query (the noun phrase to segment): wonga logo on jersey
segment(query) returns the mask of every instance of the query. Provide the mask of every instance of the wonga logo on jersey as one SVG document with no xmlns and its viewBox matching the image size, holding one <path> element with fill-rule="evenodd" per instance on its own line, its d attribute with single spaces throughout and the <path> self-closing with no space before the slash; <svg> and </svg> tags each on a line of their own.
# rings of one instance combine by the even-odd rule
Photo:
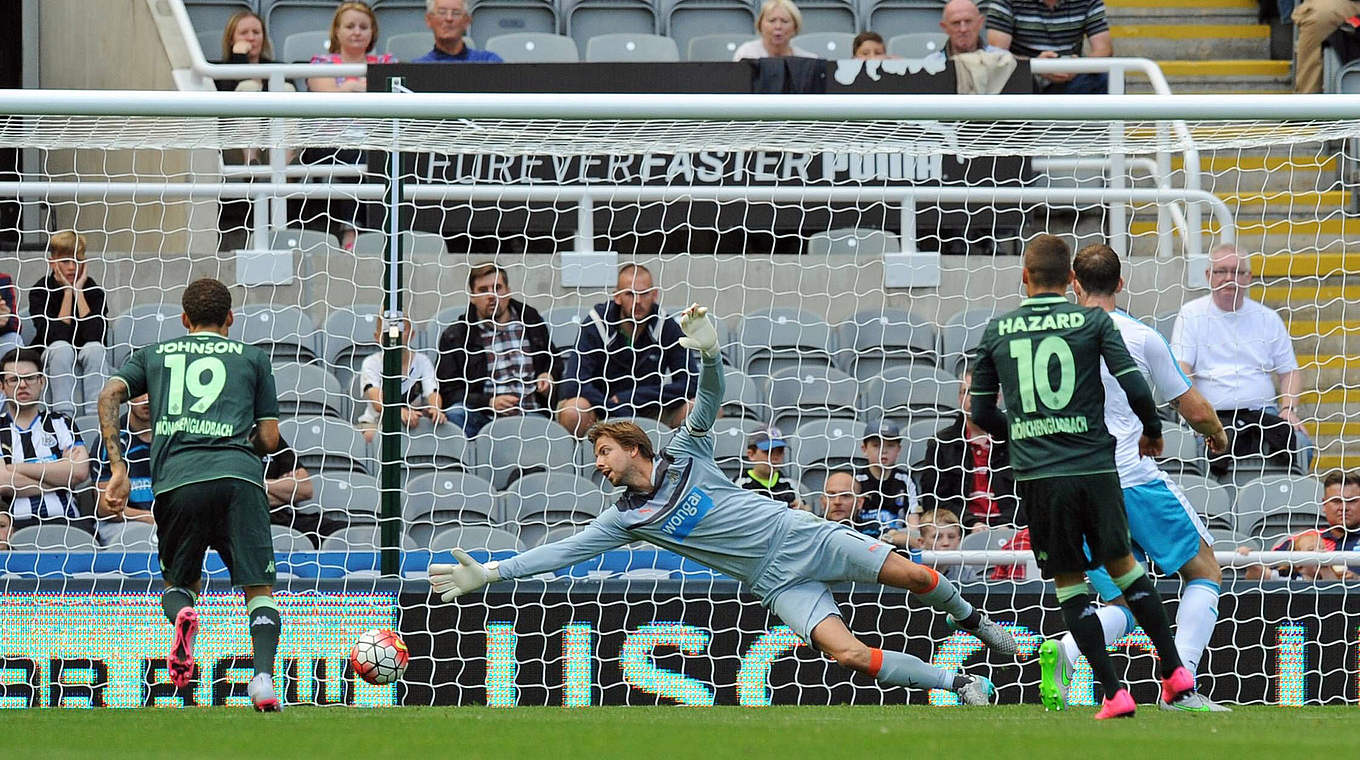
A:
<svg viewBox="0 0 1360 760">
<path fill-rule="evenodd" d="M 714 503 L 710 497 L 699 489 L 694 487 L 683 499 L 672 514 L 662 525 L 660 531 L 678 540 L 682 540 L 688 536 L 712 507 Z"/>
</svg>

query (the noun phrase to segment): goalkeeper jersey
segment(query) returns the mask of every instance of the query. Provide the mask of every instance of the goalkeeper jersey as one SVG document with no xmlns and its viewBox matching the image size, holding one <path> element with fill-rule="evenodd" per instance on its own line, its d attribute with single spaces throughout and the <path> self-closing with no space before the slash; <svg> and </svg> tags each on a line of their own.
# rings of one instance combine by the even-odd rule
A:
<svg viewBox="0 0 1360 760">
<path fill-rule="evenodd" d="M 796 514 L 787 505 L 734 484 L 714 463 L 711 429 L 724 392 L 724 375 L 719 358 L 703 360 L 697 401 L 685 424 L 661 456 L 654 461 L 652 489 L 649 493 L 628 492 L 582 531 L 563 540 L 535 547 L 499 564 L 499 573 L 503 579 L 531 576 L 582 562 L 603 552 L 642 539 L 748 583 L 757 579 L 776 553 Z"/>
</svg>

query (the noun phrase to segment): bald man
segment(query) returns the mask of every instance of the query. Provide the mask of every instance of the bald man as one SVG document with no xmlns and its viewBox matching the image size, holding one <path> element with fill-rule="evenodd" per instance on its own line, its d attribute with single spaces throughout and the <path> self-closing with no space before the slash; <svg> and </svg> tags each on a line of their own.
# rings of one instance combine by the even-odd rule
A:
<svg viewBox="0 0 1360 760">
<path fill-rule="evenodd" d="M 946 59 L 959 54 L 984 50 L 988 52 L 1000 52 L 1002 49 L 986 43 L 982 36 L 984 17 L 973 0 L 950 0 L 943 9 L 940 27 L 948 37 L 945 48 L 934 52 L 925 58 L 928 63 L 933 61 L 943 64 Z"/>
</svg>

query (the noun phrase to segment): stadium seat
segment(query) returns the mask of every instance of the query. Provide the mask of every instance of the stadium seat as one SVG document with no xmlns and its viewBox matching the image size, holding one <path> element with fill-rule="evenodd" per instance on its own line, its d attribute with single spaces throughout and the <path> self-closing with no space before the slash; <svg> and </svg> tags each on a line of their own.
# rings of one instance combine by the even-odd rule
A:
<svg viewBox="0 0 1360 760">
<path fill-rule="evenodd" d="M 296 361 L 306 363 L 316 360 L 320 354 L 320 332 L 307 314 L 298 306 L 264 304 L 248 304 L 236 309 L 235 320 L 228 333 L 234 339 L 257 346 L 268 353 L 273 362 Z"/>
<path fill-rule="evenodd" d="M 428 53 L 433 49 L 434 43 L 433 36 L 429 31 L 419 32 L 409 32 L 397 34 L 388 34 L 384 27 L 385 38 L 384 51 L 393 56 L 398 62 L 409 62 Z M 475 47 L 474 42 L 466 36 L 463 43 L 469 47 Z"/>
<path fill-rule="evenodd" d="M 1173 481 L 1182 490 L 1191 506 L 1204 520 L 1210 531 L 1234 531 L 1236 526 L 1231 496 L 1227 489 L 1210 478 L 1188 473 L 1171 477 Z"/>
<path fill-rule="evenodd" d="M 837 366 L 863 382 L 882 375 L 887 369 L 916 365 L 926 365 L 933 369 L 937 361 L 938 329 L 933 322 L 904 310 L 884 309 L 858 312 L 837 327 Z"/>
<path fill-rule="evenodd" d="M 224 26 L 206 31 L 200 31 L 195 36 L 206 61 L 221 60 L 222 50 L 221 46 Z"/>
<path fill-rule="evenodd" d="M 342 385 L 347 384 L 354 375 L 358 373 L 364 358 L 382 349 L 374 337 L 379 324 L 382 306 L 374 304 L 357 304 L 352 306 L 342 307 L 330 312 L 323 325 L 323 356 L 326 366 L 334 372 Z"/>
<path fill-rule="evenodd" d="M 899 465 L 909 467 L 914 471 L 919 469 L 923 464 L 928 444 L 940 430 L 954 422 L 946 418 L 925 418 L 912 422 L 901 430 L 903 437 L 902 443 L 903 449 L 898 459 Z"/>
<path fill-rule="evenodd" d="M 508 551 L 513 552 L 522 552 L 527 547 L 513 534 L 504 530 L 483 526 L 459 526 L 443 530 L 432 538 L 428 545 L 430 552 L 447 552 L 455 548 L 474 551 L 481 550 L 496 552 Z"/>
<path fill-rule="evenodd" d="M 852 45 L 855 36 L 853 32 L 844 32 L 828 31 L 801 34 L 793 39 L 792 44 L 796 47 L 814 53 L 817 57 L 831 60 L 848 59 L 853 58 Z M 799 7 L 803 11 L 805 27 L 825 29 L 825 25 L 813 25 L 808 23 L 806 17 L 808 11 L 805 5 L 800 2 Z"/>
<path fill-rule="evenodd" d="M 432 471 L 462 470 L 471 471 L 475 469 L 477 459 L 474 445 L 457 426 L 451 424 L 431 425 L 426 421 L 419 427 L 402 436 L 404 447 L 402 465 L 409 475 Z"/>
<path fill-rule="evenodd" d="M 957 412 L 961 382 L 948 373 L 931 366 L 909 365 L 887 368 L 880 377 L 874 377 L 864 384 L 858 396 L 858 410 L 867 419 L 884 417 L 894 420 L 900 425 L 906 425 L 919 419 L 944 417 Z"/>
<path fill-rule="evenodd" d="M 746 36 L 743 41 L 757 37 L 754 25 L 757 8 L 754 3 L 743 0 L 662 0 L 663 31 L 682 49 L 688 50 L 690 41 L 697 37 L 724 34 L 738 34 Z M 730 52 L 725 60 L 732 60 Z"/>
<path fill-rule="evenodd" d="M 554 348 L 561 350 L 574 348 L 578 338 L 581 324 L 587 312 L 586 308 L 578 307 L 554 307 L 541 312 L 550 334 L 550 341 Z"/>
<path fill-rule="evenodd" d="M 417 325 L 415 339 L 411 348 L 422 349 L 428 349 L 431 353 L 431 361 L 437 366 L 439 338 L 443 331 L 466 314 L 469 307 L 468 303 L 464 301 L 452 306 L 443 308 L 430 320 L 422 327 Z M 456 301 L 458 297 L 450 296 L 442 299 L 443 302 Z"/>
<path fill-rule="evenodd" d="M 243 10 L 255 11 L 257 3 L 253 0 L 184 0 L 185 9 L 194 28 L 200 37 L 210 35 L 209 45 L 204 48 L 205 57 L 209 60 L 220 59 L 223 31 L 231 17 L 236 13 Z"/>
<path fill-rule="evenodd" d="M 467 9 L 473 16 L 470 32 L 476 39 L 487 40 L 502 34 L 531 32 L 535 33 L 556 34 L 560 32 L 561 27 L 556 6 L 552 0 L 469 0 Z"/>
<path fill-rule="evenodd" d="M 549 530 L 567 524 L 583 525 L 596 517 L 609 505 L 606 494 L 596 483 L 568 472 L 539 472 L 527 475 L 511 484 L 503 496 L 504 519 L 507 524 L 517 526 L 519 538 L 527 545 L 537 545 Z"/>
<path fill-rule="evenodd" d="M 10 550 L 18 552 L 71 551 L 84 552 L 96 550 L 95 538 L 89 533 L 77 527 L 52 523 L 28 526 L 14 531 L 9 540 Z"/>
<path fill-rule="evenodd" d="M 953 315 L 942 324 L 940 330 L 940 366 L 948 372 L 958 375 L 962 372 L 969 352 L 976 348 L 989 321 L 1006 310 L 998 306 L 992 306 L 967 310 Z"/>
<path fill-rule="evenodd" d="M 564 35 L 528 32 L 524 33 L 500 34 L 487 41 L 486 49 L 499 55 L 506 63 L 577 63 L 580 59 L 580 53 L 576 41 Z"/>
<path fill-rule="evenodd" d="M 844 228 L 816 233 L 808 239 L 807 252 L 810 256 L 845 255 L 854 255 L 866 257 L 880 257 L 887 252 L 900 252 L 902 248 L 899 236 L 883 230 L 863 228 Z"/>
<path fill-rule="evenodd" d="M 726 369 L 725 374 L 725 393 L 721 409 L 723 415 L 739 417 L 748 420 L 763 421 L 768 419 L 769 409 L 761 385 L 738 369 Z"/>
<path fill-rule="evenodd" d="M 294 552 L 314 552 L 316 548 L 304 534 L 290 527 L 279 525 L 271 525 L 271 530 L 274 552 L 278 554 L 286 554 Z"/>
<path fill-rule="evenodd" d="M 812 313 L 792 308 L 777 308 L 750 314 L 741 321 L 738 340 L 742 350 L 738 365 L 749 375 L 759 380 L 786 368 L 823 368 L 831 366 L 835 343 L 831 328 L 823 319 Z"/>
<path fill-rule="evenodd" d="M 275 366 L 274 377 L 280 414 L 284 416 L 302 417 L 307 416 L 330 416 L 347 421 L 351 419 L 350 401 L 339 381 L 322 366 L 289 363 Z"/>
<path fill-rule="evenodd" d="M 502 490 L 514 480 L 531 472 L 569 467 L 574 463 L 576 440 L 567 430 L 548 418 L 535 414 L 496 418 L 480 431 L 473 441 L 479 473 L 493 484 L 497 490 Z"/>
<path fill-rule="evenodd" d="M 652 34 L 616 33 L 598 35 L 591 38 L 586 42 L 585 57 L 586 62 L 676 62 L 680 61 L 678 48 L 675 41 L 667 37 Z"/>
<path fill-rule="evenodd" d="M 403 255 L 408 261 L 417 256 L 428 258 L 439 258 L 447 252 L 446 242 L 442 235 L 436 233 L 415 231 L 404 231 L 401 236 Z M 383 257 L 388 236 L 385 232 L 375 231 L 367 231 L 358 233 L 355 239 L 354 252 L 355 256 L 374 257 Z"/>
<path fill-rule="evenodd" d="M 854 419 L 858 383 L 850 375 L 829 367 L 798 368 L 793 367 L 777 371 L 772 378 L 769 397 L 772 410 L 772 423 L 786 430 L 791 429 L 806 421 L 827 418 Z"/>
<path fill-rule="evenodd" d="M 360 473 L 352 474 L 324 472 L 311 475 L 314 492 L 312 502 L 321 507 L 323 513 L 338 519 L 347 518 L 367 523 L 372 522 L 381 514 L 381 491 L 375 477 Z"/>
<path fill-rule="evenodd" d="M 864 423 L 852 420 L 834 419 L 812 421 L 799 425 L 789 440 L 792 460 L 795 466 L 798 479 L 811 493 L 820 494 L 827 476 L 832 470 L 866 465 L 860 446 L 867 427 Z"/>
<path fill-rule="evenodd" d="M 1012 539 L 1017 532 L 1014 528 L 998 527 L 970 533 L 964 536 L 960 544 L 960 550 L 967 551 L 1001 551 L 1006 543 Z"/>
<path fill-rule="evenodd" d="M 321 552 L 374 552 L 382 549 L 382 539 L 380 525 L 374 524 L 356 526 L 339 530 L 323 539 L 320 548 Z M 408 535 L 401 538 L 401 549 L 407 551 L 415 550 L 419 547 Z"/>
<path fill-rule="evenodd" d="M 99 523 L 98 532 L 102 551 L 131 553 L 157 551 L 157 535 L 155 526 L 144 522 L 128 520 L 129 521 L 106 521 Z"/>
<path fill-rule="evenodd" d="M 1283 475 L 1262 478 L 1248 482 L 1239 488 L 1234 505 L 1235 531 L 1262 539 L 1267 545 L 1271 545 L 1293 532 L 1317 526 L 1319 520 L 1323 490 L 1320 479 L 1309 476 Z"/>
<path fill-rule="evenodd" d="M 714 445 L 714 459 L 719 468 L 730 478 L 734 479 L 743 472 L 746 467 L 745 456 L 748 436 L 765 426 L 757 420 L 725 417 L 717 420 L 710 432 Z"/>
<path fill-rule="evenodd" d="M 675 432 L 665 424 L 659 421 L 647 418 L 630 418 L 629 421 L 639 426 L 648 436 L 652 443 L 655 450 L 658 454 L 669 444 Z M 594 459 L 593 453 L 590 460 L 593 464 Z"/>
<path fill-rule="evenodd" d="M 427 473 L 411 478 L 407 481 L 402 494 L 402 519 L 406 534 L 420 546 L 426 546 L 437 531 L 450 525 L 473 524 L 499 524 L 503 521 L 489 482 L 475 475 L 456 471 Z"/>
<path fill-rule="evenodd" d="M 887 40 L 887 51 L 889 55 L 907 59 L 922 59 L 935 52 L 944 49 L 948 39 L 947 35 L 939 32 L 919 32 L 896 35 Z"/>
<path fill-rule="evenodd" d="M 277 39 L 282 39 L 280 63 L 307 63 L 316 55 L 324 55 L 328 53 L 329 37 L 329 31 L 302 31 Z M 329 20 L 325 28 L 329 27 Z"/>
<path fill-rule="evenodd" d="M 88 414 L 75 417 L 72 421 L 77 431 L 86 444 L 87 449 L 93 450 L 90 444 L 92 440 L 88 437 L 92 431 L 97 439 L 99 435 L 99 419 L 97 414 Z"/>
<path fill-rule="evenodd" d="M 870 29 L 882 35 L 885 40 L 904 34 L 938 30 L 945 0 L 860 0 L 860 21 L 864 29 Z"/>
<path fill-rule="evenodd" d="M 566 35 L 572 38 L 584 52 L 588 47 L 588 39 L 610 34 L 655 35 L 659 32 L 656 3 L 651 0 L 560 0 L 559 6 Z"/>
<path fill-rule="evenodd" d="M 708 34 L 694 37 L 688 40 L 686 55 L 686 61 L 717 61 L 730 62 L 735 54 L 736 49 L 745 42 L 753 38 L 752 33 L 748 32 Z"/>
<path fill-rule="evenodd" d="M 374 0 L 370 4 L 378 19 L 382 37 L 388 39 L 397 36 L 405 36 L 420 33 L 424 34 L 428 44 L 414 56 L 404 58 L 399 56 L 398 61 L 409 61 L 429 51 L 433 46 L 433 39 L 425 20 L 426 0 Z M 386 52 L 396 53 L 395 49 L 387 49 Z M 475 47 L 469 39 L 468 45 Z"/>
<path fill-rule="evenodd" d="M 376 472 L 376 467 L 368 455 L 366 443 L 360 433 L 349 423 L 329 417 L 316 416 L 284 419 L 279 422 L 280 433 L 297 454 L 299 465 L 314 473 L 328 472 L 349 473 L 363 473 Z"/>
<path fill-rule="evenodd" d="M 20 334 L 24 341 L 25 345 L 33 345 L 36 338 L 36 330 L 26 306 L 22 306 L 19 310 L 18 315 L 20 319 Z M 117 351 L 117 345 L 113 349 Z"/>
<path fill-rule="evenodd" d="M 1296 457 L 1287 463 L 1273 457 L 1269 458 L 1249 455 L 1234 455 L 1231 461 L 1231 470 L 1219 480 L 1238 486 L 1259 478 L 1287 475 L 1305 475 L 1300 459 Z"/>
<path fill-rule="evenodd" d="M 179 305 L 159 304 L 146 304 L 132 307 L 112 319 L 111 332 L 111 361 L 113 366 L 120 367 L 134 351 L 145 346 L 185 335 L 186 331 L 181 320 L 182 309 Z M 33 322 L 23 314 L 21 324 L 31 326 Z"/>
<path fill-rule="evenodd" d="M 1206 475 L 1208 471 L 1208 464 L 1203 443 L 1197 437 L 1194 432 L 1178 425 L 1163 425 L 1163 453 L 1157 460 L 1159 465 L 1171 476 L 1189 475 Z"/>
</svg>

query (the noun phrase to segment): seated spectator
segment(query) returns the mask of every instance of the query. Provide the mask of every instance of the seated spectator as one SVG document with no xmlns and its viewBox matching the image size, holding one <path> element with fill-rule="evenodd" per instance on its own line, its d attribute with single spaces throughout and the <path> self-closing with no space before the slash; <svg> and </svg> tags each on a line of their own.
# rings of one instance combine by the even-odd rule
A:
<svg viewBox="0 0 1360 760">
<path fill-rule="evenodd" d="M 964 530 L 957 515 L 946 509 L 932 509 L 920 515 L 920 546 L 921 550 L 938 552 L 959 551 Z M 936 570 L 951 580 L 970 580 L 977 575 L 976 568 L 961 564 L 937 563 Z"/>
<path fill-rule="evenodd" d="M 772 426 L 752 433 L 748 438 L 745 458 L 753 465 L 735 479 L 735 483 L 745 489 L 758 492 L 793 509 L 805 509 L 803 504 L 791 481 L 781 475 L 779 469 L 785 460 L 787 444 L 778 428 Z"/>
<path fill-rule="evenodd" d="M 101 437 L 91 455 L 91 476 L 100 492 L 95 514 L 102 526 L 105 522 L 135 521 L 153 524 L 154 493 L 152 488 L 151 461 L 152 427 L 148 393 L 128 400 L 128 413 L 119 421 L 119 445 L 127 465 L 130 490 L 125 508 L 121 511 L 109 509 L 104 500 L 104 489 L 111 476 L 108 454 Z"/>
<path fill-rule="evenodd" d="M 909 542 L 909 535 L 904 521 L 885 513 L 867 514 L 863 511 L 863 499 L 854 473 L 849 470 L 838 470 L 830 473 L 825 480 L 821 500 L 822 515 L 826 520 L 842 523 L 865 535 L 877 538 L 898 547 L 906 548 Z"/>
<path fill-rule="evenodd" d="M 1036 562 L 1032 559 L 1025 564 L 993 566 L 988 576 L 989 580 L 1005 580 L 1022 581 L 1028 579 L 1038 579 L 1042 577 Z M 1002 551 L 1031 551 L 1032 547 L 1028 526 L 1018 531 L 1000 546 Z"/>
<path fill-rule="evenodd" d="M 1113 55 L 1112 38 L 1107 22 L 1103 0 L 997 0 L 990 4 L 987 16 L 988 42 L 1019 57 L 1038 58 L 1081 57 L 1083 53 L 1083 39 L 1090 39 L 1090 57 L 1109 57 Z M 1097 73 L 1071 74 L 1066 73 L 1038 75 L 1039 92 L 1051 94 L 1108 94 L 1108 73 Z"/>
<path fill-rule="evenodd" d="M 1249 261 L 1234 247 L 1226 244 L 1211 252 L 1208 273 L 1211 293 L 1183 304 L 1176 319 L 1172 341 L 1173 352 L 1198 391 L 1213 406 L 1229 435 L 1229 452 L 1210 458 L 1211 469 L 1218 475 L 1227 474 L 1236 456 L 1265 456 L 1281 460 L 1286 464 L 1297 455 L 1305 472 L 1311 461 L 1312 445 L 1297 411 L 1302 378 L 1287 328 L 1278 313 L 1246 296 L 1252 277 Z"/>
<path fill-rule="evenodd" d="M 12 275 L 0 271 L 0 356 L 12 349 L 24 347 L 25 342 L 21 334 L 21 326 L 18 311 L 18 293 Z"/>
<path fill-rule="evenodd" d="M 863 502 L 861 514 L 881 522 L 904 522 L 913 538 L 918 535 L 921 507 L 916 487 L 907 471 L 896 468 L 902 450 L 901 435 L 897 426 L 885 419 L 870 425 L 860 445 L 868 465 L 857 469 L 855 476 Z"/>
<path fill-rule="evenodd" d="M 13 518 L 6 512 L 0 512 L 0 551 L 10 551 L 10 541 L 13 531 Z"/>
<path fill-rule="evenodd" d="M 347 522 L 335 520 L 314 509 L 301 511 L 295 508 L 314 497 L 314 488 L 310 473 L 298 463 L 296 453 L 286 440 L 280 439 L 280 447 L 278 451 L 263 458 L 265 468 L 264 483 L 270 508 L 271 524 L 289 527 L 302 533 L 318 548 L 325 536 L 348 526 Z"/>
<path fill-rule="evenodd" d="M 881 35 L 870 31 L 866 31 L 858 34 L 852 42 L 852 57 L 856 59 L 875 60 L 885 59 L 889 57 L 886 50 L 886 45 Z"/>
<path fill-rule="evenodd" d="M 931 63 L 942 65 L 948 59 L 960 54 L 979 51 L 994 52 L 1004 52 L 1004 48 L 989 44 L 982 36 L 984 21 L 983 15 L 973 0 L 950 0 L 943 8 L 940 28 L 948 37 L 944 48 L 931 53 L 924 58 L 928 70 L 936 68 Z"/>
<path fill-rule="evenodd" d="M 1310 529 L 1291 536 L 1273 546 L 1272 551 L 1360 551 L 1360 475 L 1350 472 L 1333 471 L 1325 477 L 1322 510 L 1328 526 L 1323 529 Z M 1360 580 L 1360 565 L 1345 566 L 1340 564 L 1323 566 L 1319 563 L 1280 564 L 1272 569 L 1259 565 L 1247 567 L 1246 577 L 1250 579 L 1294 578 L 1312 581 Z M 1250 551 L 1247 547 L 1239 547 L 1237 551 L 1245 555 Z"/>
<path fill-rule="evenodd" d="M 72 523 L 93 533 L 93 520 L 79 513 L 72 488 L 89 478 L 88 454 L 72 421 L 64 414 L 44 410 L 42 399 L 46 384 L 40 352 L 31 348 L 12 349 L 0 361 L 0 386 L 5 398 L 0 416 L 0 498 L 10 499 L 9 511 L 13 529 L 44 522 Z"/>
<path fill-rule="evenodd" d="M 916 466 L 920 479 L 922 505 L 928 509 L 947 509 L 961 516 L 964 525 L 974 531 L 989 527 L 1014 524 L 1019 505 L 1006 442 L 994 440 L 971 420 L 970 371 L 964 371 L 959 398 L 960 413 L 954 422 L 938 431 L 927 444 L 924 457 Z"/>
<path fill-rule="evenodd" d="M 272 64 L 272 48 L 262 18 L 250 10 L 241 10 L 234 14 L 225 27 L 222 42 L 221 61 L 228 64 Z M 264 79 L 229 80 L 215 80 L 218 91 L 258 92 L 268 88 Z M 296 91 L 292 84 L 285 82 L 283 91 Z"/>
<path fill-rule="evenodd" d="M 593 307 L 582 324 L 575 349 L 567 357 L 557 411 L 558 423 L 580 438 L 597 421 L 606 418 L 650 417 L 676 429 L 688 415 L 696 389 L 698 372 L 697 357 L 678 343 L 683 334 L 677 323 L 658 306 L 659 292 L 647 267 L 635 263 L 621 266 L 613 300 Z"/>
<path fill-rule="evenodd" d="M 107 372 L 104 341 L 107 325 L 105 294 L 88 272 L 85 237 L 72 231 L 55 233 L 49 241 L 48 258 L 50 273 L 32 287 L 29 296 L 29 308 L 35 331 L 35 345 L 44 347 L 45 372 L 51 383 L 51 403 L 54 411 L 73 417 L 78 415 L 78 404 L 82 404 L 87 412 L 93 409 Z M 77 385 L 81 393 L 77 399 Z"/>
<path fill-rule="evenodd" d="M 450 421 L 461 427 L 468 436 L 474 436 L 495 417 L 532 413 L 549 415 L 555 357 L 552 350 L 548 328 L 537 309 L 510 296 L 507 271 L 493 263 L 481 263 L 472 267 L 468 277 L 469 307 L 460 319 L 444 329 L 439 337 L 437 371 L 441 399 Z"/>
<path fill-rule="evenodd" d="M 1323 46 L 1325 41 L 1350 18 L 1360 14 L 1360 3 L 1352 0 L 1301 0 L 1293 9 L 1291 18 L 1297 30 L 1297 38 L 1294 43 L 1295 60 L 1294 71 L 1294 92 L 1301 94 L 1320 93 L 1324 90 L 1323 73 Z"/>
<path fill-rule="evenodd" d="M 425 355 L 408 348 L 413 329 L 409 318 L 403 318 L 401 396 L 400 416 L 403 427 L 414 428 L 427 418 L 435 424 L 445 422 L 447 418 L 442 410 L 443 406 L 433 365 Z M 372 442 L 381 426 L 383 408 L 384 352 L 378 351 L 364 358 L 360 370 L 360 386 L 362 395 L 368 402 L 357 421 L 366 441 Z M 383 325 L 380 321 L 375 332 L 375 340 L 381 345 L 384 341 Z"/>
<path fill-rule="evenodd" d="M 433 49 L 428 53 L 415 59 L 413 63 L 429 63 L 502 62 L 501 57 L 493 52 L 473 49 L 465 44 L 464 38 L 470 26 L 472 17 L 466 6 L 465 0 L 426 0 L 425 22 L 432 32 L 435 40 Z"/>
<path fill-rule="evenodd" d="M 815 54 L 793 46 L 792 41 L 801 31 L 802 15 L 797 6 L 790 0 L 765 0 L 755 23 L 755 29 L 759 37 L 738 46 L 734 53 L 733 60 L 787 57 L 816 58 Z"/>
</svg>

